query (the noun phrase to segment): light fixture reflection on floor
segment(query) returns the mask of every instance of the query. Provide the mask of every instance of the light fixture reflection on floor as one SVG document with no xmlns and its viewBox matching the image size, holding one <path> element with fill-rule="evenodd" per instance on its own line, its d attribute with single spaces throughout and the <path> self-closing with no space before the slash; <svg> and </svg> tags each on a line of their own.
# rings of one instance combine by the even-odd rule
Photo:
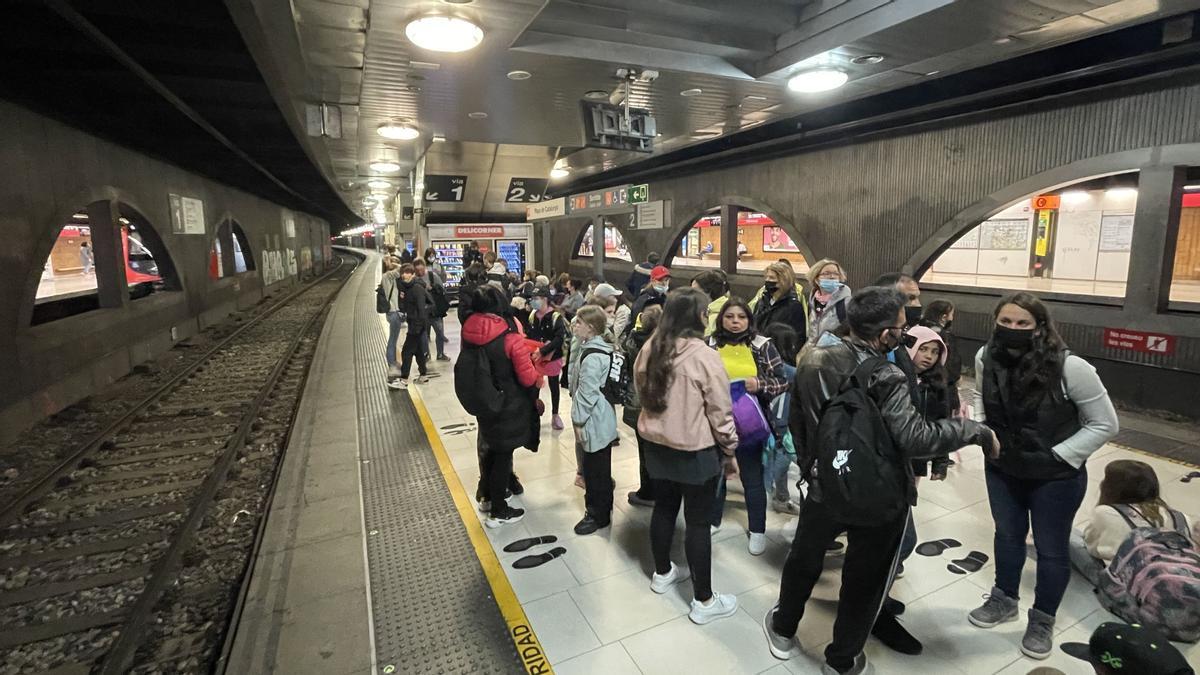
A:
<svg viewBox="0 0 1200 675">
<path fill-rule="evenodd" d="M 848 74 L 843 71 L 832 68 L 820 68 L 799 73 L 788 80 L 788 88 L 793 91 L 804 93 L 818 93 L 836 89 L 846 84 L 849 78 Z"/>
<path fill-rule="evenodd" d="M 367 182 L 367 187 L 374 189 L 387 189 L 391 187 L 391 183 L 389 181 L 381 180 L 371 180 Z"/>
<path fill-rule="evenodd" d="M 438 15 L 428 15 L 410 21 L 405 28 L 406 37 L 418 46 L 432 51 L 451 52 L 463 52 L 474 48 L 480 44 L 484 35 L 482 28 L 470 21 L 462 18 Z"/>
</svg>

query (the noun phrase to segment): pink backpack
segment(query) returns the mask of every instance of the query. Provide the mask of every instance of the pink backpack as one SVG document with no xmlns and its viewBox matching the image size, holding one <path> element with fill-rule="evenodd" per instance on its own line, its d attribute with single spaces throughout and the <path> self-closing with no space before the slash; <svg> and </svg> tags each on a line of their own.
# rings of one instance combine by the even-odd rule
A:
<svg viewBox="0 0 1200 675">
<path fill-rule="evenodd" d="M 1195 642 L 1200 639 L 1200 556 L 1188 535 L 1186 521 L 1181 513 L 1170 509 L 1173 529 L 1160 529 L 1153 526 L 1139 513 L 1129 505 L 1112 505 L 1133 529 L 1121 545 L 1108 567 L 1100 576 L 1097 592 L 1102 606 L 1127 622 L 1153 627 L 1174 641 Z"/>
</svg>

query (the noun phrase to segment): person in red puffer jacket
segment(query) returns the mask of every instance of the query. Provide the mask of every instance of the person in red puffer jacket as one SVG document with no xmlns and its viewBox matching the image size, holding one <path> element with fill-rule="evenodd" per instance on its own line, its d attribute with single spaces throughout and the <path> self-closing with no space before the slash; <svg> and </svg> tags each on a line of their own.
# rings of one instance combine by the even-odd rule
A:
<svg viewBox="0 0 1200 675">
<path fill-rule="evenodd" d="M 502 291 L 489 284 L 475 290 L 470 297 L 473 312 L 464 323 L 461 333 L 465 348 L 473 346 L 485 350 L 495 387 L 504 395 L 502 407 L 498 414 L 478 417 L 477 445 L 480 461 L 480 484 L 476 495 L 481 509 L 490 512 L 485 524 L 492 528 L 521 520 L 524 510 L 508 506 L 505 492 L 519 485 L 511 481 L 513 451 L 521 446 L 537 452 L 540 435 L 537 405 L 541 377 L 534 365 L 519 324 L 511 315 L 509 301 Z M 510 490 L 519 495 L 520 488 Z"/>
</svg>

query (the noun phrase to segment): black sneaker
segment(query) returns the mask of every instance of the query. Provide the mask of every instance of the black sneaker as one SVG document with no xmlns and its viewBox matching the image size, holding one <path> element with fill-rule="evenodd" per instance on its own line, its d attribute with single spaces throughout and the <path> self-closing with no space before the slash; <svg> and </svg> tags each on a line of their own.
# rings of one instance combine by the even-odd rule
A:
<svg viewBox="0 0 1200 675">
<path fill-rule="evenodd" d="M 523 495 L 524 489 L 518 478 L 515 474 L 511 474 L 509 481 L 509 491 L 510 495 Z"/>
<path fill-rule="evenodd" d="M 917 655 L 923 652 L 923 645 L 898 622 L 894 614 L 885 612 L 879 615 L 872 629 L 871 633 L 886 646 L 893 650 L 906 655 Z"/>
<path fill-rule="evenodd" d="M 497 528 L 503 525 L 517 522 L 521 520 L 526 512 L 522 509 L 506 506 L 500 511 L 491 513 L 488 517 L 485 524 L 490 528 Z"/>
<path fill-rule="evenodd" d="M 584 517 L 574 528 L 574 532 L 578 535 L 589 535 L 609 525 L 609 522 L 601 522 L 594 518 L 592 514 L 588 513 Z"/>
<path fill-rule="evenodd" d="M 891 614 L 894 616 L 899 616 L 905 613 L 906 607 L 905 603 L 890 597 L 886 597 L 883 603 L 883 611 Z"/>
<path fill-rule="evenodd" d="M 828 556 L 832 556 L 843 555 L 845 552 L 845 544 L 835 539 L 827 545 L 825 554 Z"/>
</svg>

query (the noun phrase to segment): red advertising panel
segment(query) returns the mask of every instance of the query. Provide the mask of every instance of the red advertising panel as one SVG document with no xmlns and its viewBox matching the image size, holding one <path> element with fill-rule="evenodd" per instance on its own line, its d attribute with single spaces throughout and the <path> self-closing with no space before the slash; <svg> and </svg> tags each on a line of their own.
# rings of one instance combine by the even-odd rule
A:
<svg viewBox="0 0 1200 675">
<path fill-rule="evenodd" d="M 1104 328 L 1104 343 L 1107 348 L 1154 354 L 1169 355 L 1174 353 L 1176 340 L 1174 336 L 1123 329 Z"/>
</svg>

